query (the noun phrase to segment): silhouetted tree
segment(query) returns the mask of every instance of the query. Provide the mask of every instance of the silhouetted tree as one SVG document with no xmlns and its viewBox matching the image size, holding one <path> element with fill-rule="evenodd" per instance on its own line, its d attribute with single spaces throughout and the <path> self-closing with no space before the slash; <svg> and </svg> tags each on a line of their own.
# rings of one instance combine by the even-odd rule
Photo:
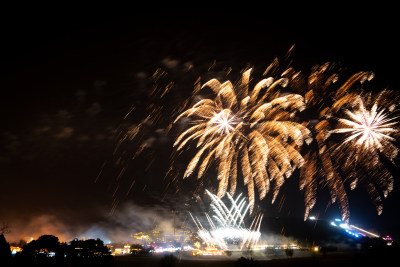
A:
<svg viewBox="0 0 400 267">
<path fill-rule="evenodd" d="M 27 242 L 24 240 L 20 240 L 17 242 L 13 242 L 9 244 L 12 246 L 16 246 L 21 248 L 25 246 L 26 244 L 27 246 Z"/>
<path fill-rule="evenodd" d="M 9 243 L 6 240 L 3 233 L 1 233 L 0 236 L 0 263 L 3 263 L 0 265 L 4 266 L 2 265 L 9 260 L 11 256 L 11 252 Z"/>
<path fill-rule="evenodd" d="M 40 266 L 59 263 L 63 260 L 63 256 L 60 252 L 61 248 L 60 243 L 58 237 L 51 235 L 42 235 L 37 239 L 32 241 L 27 244 L 22 248 L 22 252 L 19 258 L 26 263 L 21 265 L 31 264 L 35 265 Z"/>
<path fill-rule="evenodd" d="M 70 242 L 62 244 L 63 251 L 65 259 L 63 260 L 73 266 L 110 266 L 114 259 L 109 248 L 105 246 L 102 240 L 98 239 L 94 239 L 82 240 L 75 239 Z"/>
<path fill-rule="evenodd" d="M 8 223 L 3 222 L 0 227 L 0 235 L 5 235 L 3 234 L 9 233 L 9 229 L 10 227 Z"/>
<path fill-rule="evenodd" d="M 11 257 L 11 252 L 9 243 L 6 240 L 4 234 L 9 232 L 9 226 L 8 224 L 3 222 L 0 227 L 0 262 Z"/>
<path fill-rule="evenodd" d="M 33 263 L 39 265 L 55 264 L 57 260 L 62 260 L 62 255 L 59 254 L 61 248 L 60 243 L 58 237 L 51 235 L 42 235 L 36 240 L 31 241 L 22 248 L 22 257 L 25 262 L 29 263 Z"/>
<path fill-rule="evenodd" d="M 36 254 L 40 253 L 43 254 L 48 255 L 52 252 L 56 253 L 59 251 L 60 247 L 60 243 L 58 237 L 57 237 L 53 235 L 42 235 L 36 240 L 34 240 L 29 243 L 25 246 L 23 248 L 23 252 L 26 253 L 31 253 Z"/>
</svg>

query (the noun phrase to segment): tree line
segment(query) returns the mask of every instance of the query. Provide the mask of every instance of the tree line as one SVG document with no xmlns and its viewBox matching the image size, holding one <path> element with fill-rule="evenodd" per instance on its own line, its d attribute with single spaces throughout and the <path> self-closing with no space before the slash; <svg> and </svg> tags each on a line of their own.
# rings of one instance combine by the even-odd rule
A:
<svg viewBox="0 0 400 267">
<path fill-rule="evenodd" d="M 51 264 L 63 264 L 67 265 L 76 263 L 83 264 L 97 264 L 95 265 L 109 264 L 114 260 L 109 249 L 102 240 L 98 239 L 79 240 L 75 239 L 69 242 L 60 242 L 57 236 L 51 235 L 43 235 L 36 239 L 22 246 L 22 251 L 12 256 L 10 244 L 6 240 L 3 232 L 0 236 L 0 266 L 8 266 L 7 264 L 16 266 L 20 265 L 22 266 L 27 263 L 33 263 L 38 265 Z"/>
</svg>

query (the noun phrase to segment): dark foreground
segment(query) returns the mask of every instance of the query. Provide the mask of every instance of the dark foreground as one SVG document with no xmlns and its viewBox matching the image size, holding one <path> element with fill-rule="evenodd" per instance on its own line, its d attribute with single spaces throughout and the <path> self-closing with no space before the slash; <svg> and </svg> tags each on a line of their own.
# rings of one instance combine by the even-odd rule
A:
<svg viewBox="0 0 400 267">
<path fill-rule="evenodd" d="M 216 256 L 208 259 L 177 259 L 173 262 L 169 261 L 165 261 L 165 259 L 156 257 L 139 257 L 123 256 L 115 257 L 114 263 L 110 266 L 120 267 L 131 266 L 140 266 L 159 267 L 163 266 L 190 267 L 225 267 L 266 266 L 270 267 L 291 266 L 302 266 L 306 267 L 315 266 L 330 266 L 335 267 L 358 266 L 362 267 L 367 266 L 376 266 L 393 265 L 392 257 L 386 258 L 376 255 L 368 255 L 360 253 L 336 253 L 328 255 L 318 255 L 307 257 L 279 258 L 275 259 L 259 258 L 250 259 L 252 258 L 225 258 L 221 259 Z"/>
<path fill-rule="evenodd" d="M 141 266 L 152 267 L 165 267 L 169 266 L 180 267 L 229 267 L 262 266 L 274 267 L 277 266 L 302 266 L 306 267 L 315 266 L 330 266 L 335 267 L 358 266 L 393 266 L 393 262 L 396 262 L 397 253 L 391 254 L 384 252 L 371 253 L 359 252 L 333 252 L 325 255 L 321 254 L 315 254 L 305 257 L 301 256 L 293 257 L 282 257 L 278 258 L 260 257 L 251 258 L 241 257 L 215 256 L 209 256 L 193 257 L 182 255 L 164 254 L 166 255 L 134 256 L 130 255 L 126 256 L 116 256 L 101 260 L 96 260 L 90 259 L 83 261 L 68 262 L 62 261 L 11 261 L 5 264 L 0 264 L 1 267 L 49 266 L 93 266 L 116 267 Z"/>
</svg>

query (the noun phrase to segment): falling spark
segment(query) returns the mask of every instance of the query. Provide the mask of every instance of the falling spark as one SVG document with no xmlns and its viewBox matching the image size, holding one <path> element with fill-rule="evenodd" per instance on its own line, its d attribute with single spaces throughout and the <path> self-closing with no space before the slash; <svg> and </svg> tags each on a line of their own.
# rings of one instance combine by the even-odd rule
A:
<svg viewBox="0 0 400 267">
<path fill-rule="evenodd" d="M 161 67 L 155 70 L 152 74 L 147 75 L 143 73 L 136 76 L 132 82 L 137 83 L 139 87 L 135 91 L 139 100 L 129 106 L 120 123 L 114 131 L 114 137 L 115 147 L 111 159 L 102 165 L 95 182 L 98 182 L 102 176 L 111 176 L 115 178 L 110 186 L 113 200 L 110 210 L 115 211 L 118 205 L 125 199 L 129 197 L 135 197 L 137 192 L 153 189 L 154 182 L 149 179 L 137 179 L 145 174 L 153 178 L 150 174 L 156 172 L 163 172 L 166 164 L 160 165 L 166 161 L 164 156 L 166 149 L 172 150 L 171 140 L 168 135 L 172 125 L 172 121 L 186 106 L 185 99 L 191 96 L 189 91 L 186 95 L 184 91 L 179 89 L 179 86 L 185 86 L 187 84 L 177 85 L 183 82 L 175 77 L 185 77 L 187 79 L 190 73 L 180 68 L 168 71 Z M 178 106 L 169 104 L 183 99 L 182 104 Z M 168 181 L 161 181 L 164 183 L 171 183 Z M 175 76 L 174 80 L 171 74 Z M 176 175 L 171 173 L 170 176 Z M 156 164 L 157 168 L 153 168 Z M 168 114 L 171 116 L 164 116 Z"/>
</svg>

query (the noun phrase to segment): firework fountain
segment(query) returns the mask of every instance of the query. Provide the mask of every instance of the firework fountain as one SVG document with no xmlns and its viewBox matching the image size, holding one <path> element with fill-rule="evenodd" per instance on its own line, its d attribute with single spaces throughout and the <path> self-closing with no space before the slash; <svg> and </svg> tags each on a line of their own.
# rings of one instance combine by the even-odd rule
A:
<svg viewBox="0 0 400 267">
<path fill-rule="evenodd" d="M 192 218 L 198 228 L 198 236 L 209 246 L 218 247 L 216 248 L 225 250 L 246 249 L 252 249 L 257 243 L 261 235 L 260 231 L 260 227 L 263 216 L 261 213 L 255 216 L 249 228 L 245 227 L 245 217 L 249 210 L 250 204 L 246 204 L 245 197 L 241 198 L 241 193 L 235 200 L 228 192 L 226 195 L 231 205 L 229 209 L 222 200 L 215 195 L 206 190 L 207 193 L 212 200 L 211 209 L 215 215 L 204 214 L 210 227 L 209 230 L 202 224 L 198 218 L 191 215 Z"/>
</svg>

